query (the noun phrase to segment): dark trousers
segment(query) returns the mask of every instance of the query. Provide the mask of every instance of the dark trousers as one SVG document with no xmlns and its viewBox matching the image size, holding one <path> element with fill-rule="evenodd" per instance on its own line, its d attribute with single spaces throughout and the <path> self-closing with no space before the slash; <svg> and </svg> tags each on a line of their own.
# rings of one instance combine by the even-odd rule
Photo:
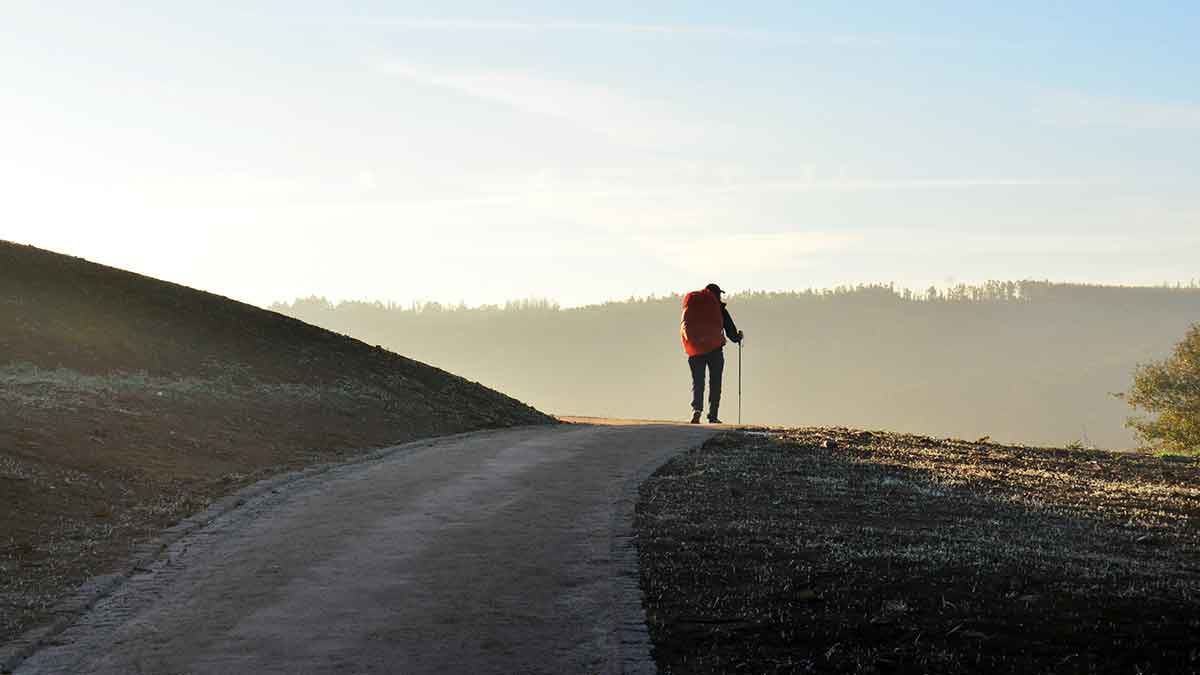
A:
<svg viewBox="0 0 1200 675">
<path fill-rule="evenodd" d="M 692 406 L 692 411 L 702 411 L 705 385 L 704 378 L 706 366 L 709 373 L 709 419 L 717 419 L 720 401 L 724 363 L 724 356 L 722 347 L 704 354 L 689 357 L 688 361 L 692 377 L 692 389 L 693 393 Z"/>
</svg>

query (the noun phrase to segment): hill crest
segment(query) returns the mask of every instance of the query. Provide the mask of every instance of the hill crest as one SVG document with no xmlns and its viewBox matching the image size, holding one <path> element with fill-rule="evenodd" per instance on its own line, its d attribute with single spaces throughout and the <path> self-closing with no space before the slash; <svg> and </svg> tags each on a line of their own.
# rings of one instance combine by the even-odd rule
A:
<svg viewBox="0 0 1200 675">
<path fill-rule="evenodd" d="M 510 397 L 434 367 L 294 319 L 219 296 L 29 246 L 0 243 L 0 500 L 0 643 L 38 623 L 66 590 L 128 556 L 133 546 L 219 497 L 268 475 L 425 437 L 516 425 L 554 423 L 553 419 Z"/>
</svg>

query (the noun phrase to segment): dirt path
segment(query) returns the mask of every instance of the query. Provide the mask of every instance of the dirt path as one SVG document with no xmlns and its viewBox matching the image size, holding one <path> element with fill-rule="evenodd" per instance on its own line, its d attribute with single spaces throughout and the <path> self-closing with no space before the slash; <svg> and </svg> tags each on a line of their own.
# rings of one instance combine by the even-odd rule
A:
<svg viewBox="0 0 1200 675">
<path fill-rule="evenodd" d="M 154 566 L 135 576 L 21 665 L 17 673 L 54 672 L 615 672 L 653 668 L 638 605 L 636 559 L 627 543 L 637 483 L 672 454 L 700 444 L 713 429 L 655 424 L 632 426 L 568 425 L 483 433 L 408 446 L 380 459 L 343 466 L 257 497 L 174 544 Z"/>
</svg>

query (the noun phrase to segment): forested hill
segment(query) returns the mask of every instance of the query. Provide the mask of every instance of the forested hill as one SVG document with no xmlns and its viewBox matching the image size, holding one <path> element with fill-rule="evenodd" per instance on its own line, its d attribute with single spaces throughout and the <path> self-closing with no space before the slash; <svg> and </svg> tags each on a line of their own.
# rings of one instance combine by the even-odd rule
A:
<svg viewBox="0 0 1200 675">
<path fill-rule="evenodd" d="M 748 337 L 744 349 L 744 422 L 785 425 L 844 425 L 1042 444 L 1081 442 L 1102 447 L 1132 447 L 1135 439 L 1122 425 L 1129 409 L 1110 394 L 1127 389 L 1135 364 L 1167 355 L 1191 323 L 1200 321 L 1200 287 L 1102 287 L 1022 281 L 913 293 L 879 285 L 793 293 L 748 293 L 727 298 L 731 312 Z M 678 337 L 680 297 L 673 295 L 564 310 L 546 302 L 513 303 L 506 307 L 450 308 L 434 305 L 405 308 L 362 302 L 331 304 L 317 297 L 272 307 L 276 310 L 397 351 L 507 392 L 542 409 L 561 413 L 682 419 L 689 413 L 690 379 Z M 726 393 L 722 416 L 728 422 L 737 417 L 737 347 L 727 347 Z"/>
</svg>

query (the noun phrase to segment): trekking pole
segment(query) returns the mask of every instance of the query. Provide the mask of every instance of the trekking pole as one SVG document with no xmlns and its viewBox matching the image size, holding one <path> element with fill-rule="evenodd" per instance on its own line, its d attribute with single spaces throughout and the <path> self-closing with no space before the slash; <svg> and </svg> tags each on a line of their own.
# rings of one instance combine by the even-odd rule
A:
<svg viewBox="0 0 1200 675">
<path fill-rule="evenodd" d="M 738 370 L 738 424 L 741 425 L 742 421 L 742 341 L 739 340 L 738 345 L 739 349 Z"/>
</svg>

